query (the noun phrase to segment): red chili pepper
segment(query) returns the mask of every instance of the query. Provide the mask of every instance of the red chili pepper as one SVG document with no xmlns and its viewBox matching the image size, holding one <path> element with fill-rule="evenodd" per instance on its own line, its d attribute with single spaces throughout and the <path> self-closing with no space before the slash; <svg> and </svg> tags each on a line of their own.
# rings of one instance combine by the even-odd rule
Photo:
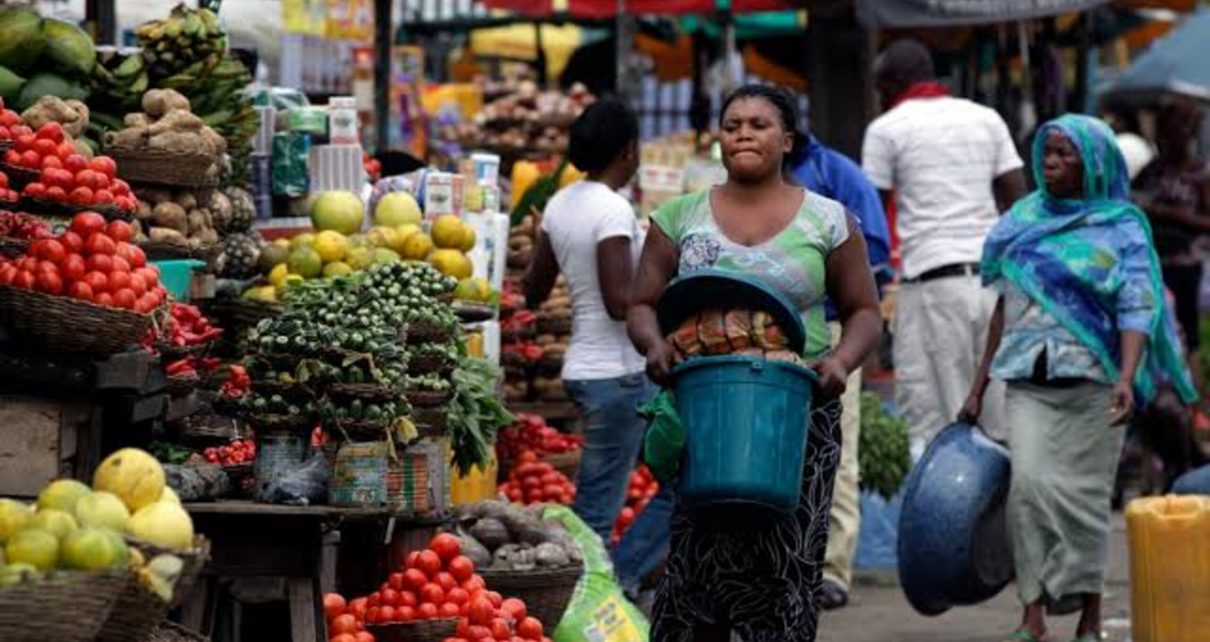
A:
<svg viewBox="0 0 1210 642">
<path fill-rule="evenodd" d="M 191 357 L 185 357 L 169 364 L 165 367 L 165 373 L 170 376 L 185 374 L 196 372 L 193 363 L 194 359 Z"/>
<path fill-rule="evenodd" d="M 201 360 L 202 369 L 208 372 L 212 372 L 218 369 L 222 364 L 222 360 L 217 357 L 206 357 Z"/>
</svg>

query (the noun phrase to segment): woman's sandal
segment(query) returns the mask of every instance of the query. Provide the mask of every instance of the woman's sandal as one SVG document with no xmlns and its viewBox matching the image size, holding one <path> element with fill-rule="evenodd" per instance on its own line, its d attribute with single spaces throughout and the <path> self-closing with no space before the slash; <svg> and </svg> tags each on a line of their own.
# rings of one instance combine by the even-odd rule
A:
<svg viewBox="0 0 1210 642">
<path fill-rule="evenodd" d="M 1038 637 L 1031 632 L 1024 629 L 1020 629 L 1003 638 L 1001 642 L 1048 642 L 1050 637 Z M 1085 642 L 1083 639 L 1076 642 Z"/>
</svg>

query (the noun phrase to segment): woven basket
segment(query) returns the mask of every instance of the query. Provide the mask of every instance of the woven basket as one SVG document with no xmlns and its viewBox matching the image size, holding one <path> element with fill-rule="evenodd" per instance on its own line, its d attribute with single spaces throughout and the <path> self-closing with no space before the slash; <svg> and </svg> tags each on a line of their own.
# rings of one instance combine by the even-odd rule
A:
<svg viewBox="0 0 1210 642">
<path fill-rule="evenodd" d="M 407 325 L 406 332 L 406 345 L 419 345 L 429 343 L 444 343 L 453 340 L 453 330 L 423 323 L 416 323 Z"/>
<path fill-rule="evenodd" d="M 29 246 L 29 240 L 9 237 L 0 238 L 0 256 L 12 259 L 18 258 L 25 254 Z"/>
<path fill-rule="evenodd" d="M 245 419 L 255 433 L 292 433 L 309 434 L 314 423 L 309 417 L 302 415 L 256 414 L 249 414 Z"/>
<path fill-rule="evenodd" d="M 413 407 L 428 408 L 444 405 L 451 398 L 452 392 L 448 390 L 441 391 L 421 390 L 409 391 L 405 394 L 409 402 Z"/>
<path fill-rule="evenodd" d="M 209 171 L 216 161 L 215 156 L 200 154 L 185 154 L 156 150 L 133 150 L 116 147 L 107 147 L 106 151 L 117 163 L 119 176 L 126 181 L 131 182 L 188 187 L 211 186 L 217 184 L 218 174 Z"/>
<path fill-rule="evenodd" d="M 436 374 L 443 375 L 447 375 L 452 372 L 455 366 L 454 362 L 448 356 L 432 353 L 427 353 L 409 358 L 408 367 L 409 374 L 416 375 Z"/>
<path fill-rule="evenodd" d="M 167 377 L 165 390 L 169 395 L 174 397 L 186 394 L 198 388 L 201 383 L 201 378 L 195 374 L 189 375 L 175 375 Z"/>
<path fill-rule="evenodd" d="M 41 175 L 40 171 L 30 169 L 16 166 L 5 163 L 0 163 L 0 170 L 6 174 L 9 180 L 9 187 L 17 192 L 21 192 L 26 185 L 39 179 Z"/>
<path fill-rule="evenodd" d="M 133 581 L 128 571 L 116 572 L 60 572 L 47 579 L 0 588 L 0 640 L 7 642 L 92 642 L 102 627 L 127 583 Z"/>
<path fill-rule="evenodd" d="M 397 624 L 373 625 L 366 627 L 374 636 L 378 642 L 441 642 L 455 634 L 458 620 L 454 618 L 447 619 L 423 620 Z"/>
<path fill-rule="evenodd" d="M 371 401 L 395 401 L 405 394 L 401 389 L 394 387 L 377 384 L 362 384 L 336 383 L 328 386 L 327 390 L 330 396 L 347 399 L 359 399 Z"/>
<path fill-rule="evenodd" d="M 429 407 L 427 408 L 414 408 L 412 414 L 412 418 L 416 425 L 419 432 L 423 436 L 444 435 L 447 424 L 447 417 L 446 410 L 441 407 Z"/>
<path fill-rule="evenodd" d="M 231 417 L 217 414 L 196 413 L 181 421 L 176 427 L 176 433 L 180 438 L 202 441 L 228 441 L 240 433 L 237 420 Z"/>
<path fill-rule="evenodd" d="M 229 300 L 217 300 L 207 304 L 206 309 L 207 316 L 220 320 L 219 326 L 225 328 L 233 330 L 238 328 L 255 326 L 260 320 L 267 318 L 273 318 L 280 315 L 284 309 L 282 305 L 245 299 L 233 299 Z"/>
<path fill-rule="evenodd" d="M 133 211 L 124 210 L 112 205 L 102 205 L 80 206 L 65 202 L 41 198 L 23 197 L 21 201 L 21 207 L 29 212 L 48 216 L 70 218 L 82 212 L 95 212 L 102 215 L 106 220 L 117 220 L 130 221 L 134 219 Z"/>
<path fill-rule="evenodd" d="M 142 642 L 209 642 L 210 638 L 178 624 L 168 621 L 162 621 Z"/>
<path fill-rule="evenodd" d="M 173 599 L 166 605 L 170 610 L 180 605 L 192 589 L 205 565 L 209 561 L 211 552 L 211 542 L 202 535 L 195 535 L 192 548 L 185 551 L 173 551 L 127 537 L 128 544 L 139 549 L 145 558 L 149 560 L 160 554 L 171 554 L 180 558 L 183 563 L 182 571 L 173 592 Z"/>
<path fill-rule="evenodd" d="M 167 260 L 195 259 L 209 264 L 222 253 L 222 245 L 217 243 L 204 244 L 194 247 L 177 243 L 161 241 L 145 241 L 138 244 L 150 261 Z"/>
<path fill-rule="evenodd" d="M 140 314 L 130 311 L 102 306 L 67 297 L 61 297 L 9 287 L 0 286 L 0 318 L 6 321 L 15 334 L 57 351 L 108 354 L 120 352 L 141 340 L 153 325 L 155 314 Z"/>
<path fill-rule="evenodd" d="M 267 396 L 278 395 L 289 401 L 299 401 L 303 402 L 315 399 L 317 395 L 310 387 L 300 383 L 288 383 L 277 381 L 259 380 L 253 382 L 252 387 L 257 393 Z"/>
<path fill-rule="evenodd" d="M 574 592 L 579 579 L 583 573 L 582 563 L 558 569 L 537 569 L 529 571 L 507 571 L 484 569 L 479 572 L 488 587 L 506 597 L 514 597 L 524 601 L 530 614 L 552 628 L 561 621 Z"/>
<path fill-rule="evenodd" d="M 454 306 L 454 311 L 464 323 L 473 323 L 487 321 L 495 317 L 496 311 L 491 305 L 463 302 L 456 302 Z"/>
</svg>

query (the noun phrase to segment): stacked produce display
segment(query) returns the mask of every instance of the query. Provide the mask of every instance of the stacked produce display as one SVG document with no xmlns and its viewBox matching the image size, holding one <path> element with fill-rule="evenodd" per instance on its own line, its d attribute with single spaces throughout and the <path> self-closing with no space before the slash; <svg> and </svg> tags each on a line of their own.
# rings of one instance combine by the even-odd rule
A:
<svg viewBox="0 0 1210 642">
<path fill-rule="evenodd" d="M 485 102 L 483 109 L 472 121 L 451 125 L 437 134 L 439 138 L 458 141 L 468 149 L 489 149 L 506 154 L 536 154 L 564 153 L 567 148 L 569 127 L 580 114 L 597 99 L 579 82 L 565 92 L 540 89 L 528 70 L 520 69 L 500 83 L 483 87 Z"/>
</svg>

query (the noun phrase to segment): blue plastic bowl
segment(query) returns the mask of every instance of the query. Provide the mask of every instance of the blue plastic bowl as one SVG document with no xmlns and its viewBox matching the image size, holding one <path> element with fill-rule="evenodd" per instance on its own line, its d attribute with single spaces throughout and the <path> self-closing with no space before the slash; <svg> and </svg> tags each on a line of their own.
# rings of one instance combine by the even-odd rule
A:
<svg viewBox="0 0 1210 642">
<path fill-rule="evenodd" d="M 680 501 L 696 516 L 728 530 L 754 528 L 793 511 L 799 502 L 815 375 L 811 370 L 791 364 L 738 355 L 695 358 L 678 367 L 673 374 L 677 408 L 686 430 L 686 449 L 679 487 Z"/>
<path fill-rule="evenodd" d="M 898 537 L 898 567 L 900 583 L 909 602 L 922 615 L 939 615 L 953 606 L 973 605 L 994 597 L 1012 580 L 1015 574 L 1005 515 L 1005 504 L 1011 481 L 1011 459 L 1007 450 L 989 439 L 976 427 L 958 422 L 944 429 L 929 446 L 906 480 Z"/>
<path fill-rule="evenodd" d="M 151 262 L 160 269 L 160 282 L 174 298 L 183 301 L 187 300 L 192 273 L 199 268 L 204 266 L 205 262 L 190 259 L 182 260 L 164 260 Z"/>
</svg>

